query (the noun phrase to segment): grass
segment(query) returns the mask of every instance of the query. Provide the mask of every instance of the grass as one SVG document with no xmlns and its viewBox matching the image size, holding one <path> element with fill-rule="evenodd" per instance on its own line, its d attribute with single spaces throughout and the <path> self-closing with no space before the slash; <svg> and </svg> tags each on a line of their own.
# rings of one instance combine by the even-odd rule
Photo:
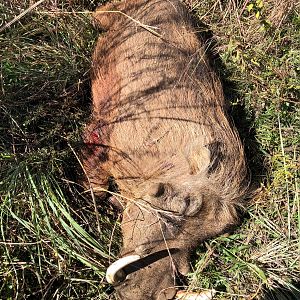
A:
<svg viewBox="0 0 300 300">
<path fill-rule="evenodd" d="M 93 29 L 89 13 L 102 1 L 59 1 L 49 0 L 43 2 L 0 33 L 0 198 L 0 299 L 113 299 L 112 289 L 104 282 L 104 272 L 110 261 L 117 255 L 120 243 L 118 219 L 112 208 L 103 203 L 97 203 L 98 219 L 95 206 L 89 194 L 83 192 L 79 182 L 83 175 L 76 157 L 81 145 L 80 133 L 90 113 L 90 91 L 89 72 L 91 53 L 98 33 Z M 231 104 L 231 113 L 244 143 L 253 179 L 259 189 L 249 204 L 248 212 L 241 226 L 232 234 L 208 241 L 198 248 L 193 257 L 193 272 L 189 275 L 190 287 L 196 290 L 203 288 L 215 288 L 219 299 L 257 299 L 273 292 L 289 295 L 287 290 L 298 283 L 300 276 L 300 201 L 299 197 L 300 87 L 300 25 L 299 4 L 292 0 L 283 3 L 278 0 L 256 1 L 209 1 L 194 2 L 192 12 L 213 34 L 210 48 L 218 56 L 217 68 L 223 81 L 226 96 Z M 0 2 L 1 27 L 30 6 L 33 2 L 13 0 Z"/>
</svg>

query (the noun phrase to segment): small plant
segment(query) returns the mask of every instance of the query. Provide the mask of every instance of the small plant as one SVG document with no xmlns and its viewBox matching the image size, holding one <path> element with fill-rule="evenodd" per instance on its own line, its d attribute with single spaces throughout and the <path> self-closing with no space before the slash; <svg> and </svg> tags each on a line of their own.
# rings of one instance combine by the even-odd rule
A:
<svg viewBox="0 0 300 300">
<path fill-rule="evenodd" d="M 265 9 L 264 1 L 262 0 L 256 0 L 254 1 L 250 1 L 246 8 L 249 13 L 254 15 L 256 19 L 260 21 L 261 26 L 260 29 L 261 31 L 265 31 L 271 28 L 271 24 L 272 25 L 270 21 L 264 17 Z"/>
</svg>

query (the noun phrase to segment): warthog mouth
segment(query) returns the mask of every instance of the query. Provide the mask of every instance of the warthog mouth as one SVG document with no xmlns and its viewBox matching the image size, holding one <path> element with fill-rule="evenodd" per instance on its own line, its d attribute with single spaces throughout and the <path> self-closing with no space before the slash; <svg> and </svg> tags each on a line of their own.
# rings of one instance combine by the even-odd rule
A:
<svg viewBox="0 0 300 300">
<path fill-rule="evenodd" d="M 129 255 L 121 258 L 108 267 L 106 274 L 106 279 L 110 284 L 117 285 L 121 283 L 125 280 L 128 275 L 148 266 L 155 262 L 168 256 L 170 256 L 181 251 L 177 248 L 167 249 L 158 251 L 148 255 L 144 257 L 134 254 L 135 255 Z"/>
<path fill-rule="evenodd" d="M 166 249 L 155 252 L 144 257 L 136 254 L 126 256 L 118 260 L 108 267 L 106 274 L 106 278 L 109 283 L 117 287 L 123 283 L 127 276 L 156 262 L 159 260 L 167 257 L 177 253 L 180 251 L 178 248 L 169 248 L 171 249 Z M 175 293 L 172 299 L 177 300 L 210 300 L 214 298 L 215 292 L 214 290 L 207 290 L 199 293 L 182 290 L 180 290 L 175 287 Z"/>
</svg>

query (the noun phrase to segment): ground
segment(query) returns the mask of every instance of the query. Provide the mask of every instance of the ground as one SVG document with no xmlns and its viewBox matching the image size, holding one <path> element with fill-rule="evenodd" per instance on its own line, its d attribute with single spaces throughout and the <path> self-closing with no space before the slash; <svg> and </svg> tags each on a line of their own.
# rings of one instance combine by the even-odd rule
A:
<svg viewBox="0 0 300 300">
<path fill-rule="evenodd" d="M 91 13 L 101 1 L 71 0 L 26 1 L 5 0 L 0 3 L 0 159 L 0 299 L 103 299 L 114 299 L 113 289 L 104 281 L 105 269 L 118 253 L 120 242 L 119 215 L 109 206 L 99 202 L 79 186 L 83 176 L 79 156 L 82 129 L 90 114 L 90 89 L 89 72 L 92 48 L 99 33 L 92 25 Z M 300 279 L 300 202 L 299 198 L 300 134 L 300 26 L 299 3 L 295 0 L 282 1 L 278 0 L 224 0 L 186 1 L 198 22 L 205 24 L 204 34 L 208 37 L 208 51 L 214 54 L 217 70 L 222 80 L 226 97 L 231 105 L 230 114 L 238 129 L 245 148 L 253 183 L 253 198 L 249 200 L 246 214 L 240 227 L 231 234 L 207 241 L 196 250 L 192 259 L 192 271 L 189 275 L 189 287 L 194 290 L 214 288 L 219 299 L 259 299 L 275 290 L 291 300 L 288 290 Z"/>
</svg>

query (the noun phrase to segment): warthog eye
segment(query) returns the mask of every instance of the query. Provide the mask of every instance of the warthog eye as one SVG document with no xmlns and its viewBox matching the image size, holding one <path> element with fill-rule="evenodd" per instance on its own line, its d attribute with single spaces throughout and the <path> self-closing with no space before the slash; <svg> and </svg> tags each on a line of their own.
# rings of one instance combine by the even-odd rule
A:
<svg viewBox="0 0 300 300">
<path fill-rule="evenodd" d="M 160 182 L 162 183 L 153 183 L 153 184 L 148 186 L 147 189 L 147 193 L 150 197 L 161 198 L 166 198 L 171 196 L 175 196 L 176 194 L 172 185 L 168 183 L 164 183 Z"/>
<path fill-rule="evenodd" d="M 155 194 L 153 195 L 156 197 L 160 197 L 165 194 L 166 188 L 165 184 L 161 183 L 159 183 Z"/>
</svg>

